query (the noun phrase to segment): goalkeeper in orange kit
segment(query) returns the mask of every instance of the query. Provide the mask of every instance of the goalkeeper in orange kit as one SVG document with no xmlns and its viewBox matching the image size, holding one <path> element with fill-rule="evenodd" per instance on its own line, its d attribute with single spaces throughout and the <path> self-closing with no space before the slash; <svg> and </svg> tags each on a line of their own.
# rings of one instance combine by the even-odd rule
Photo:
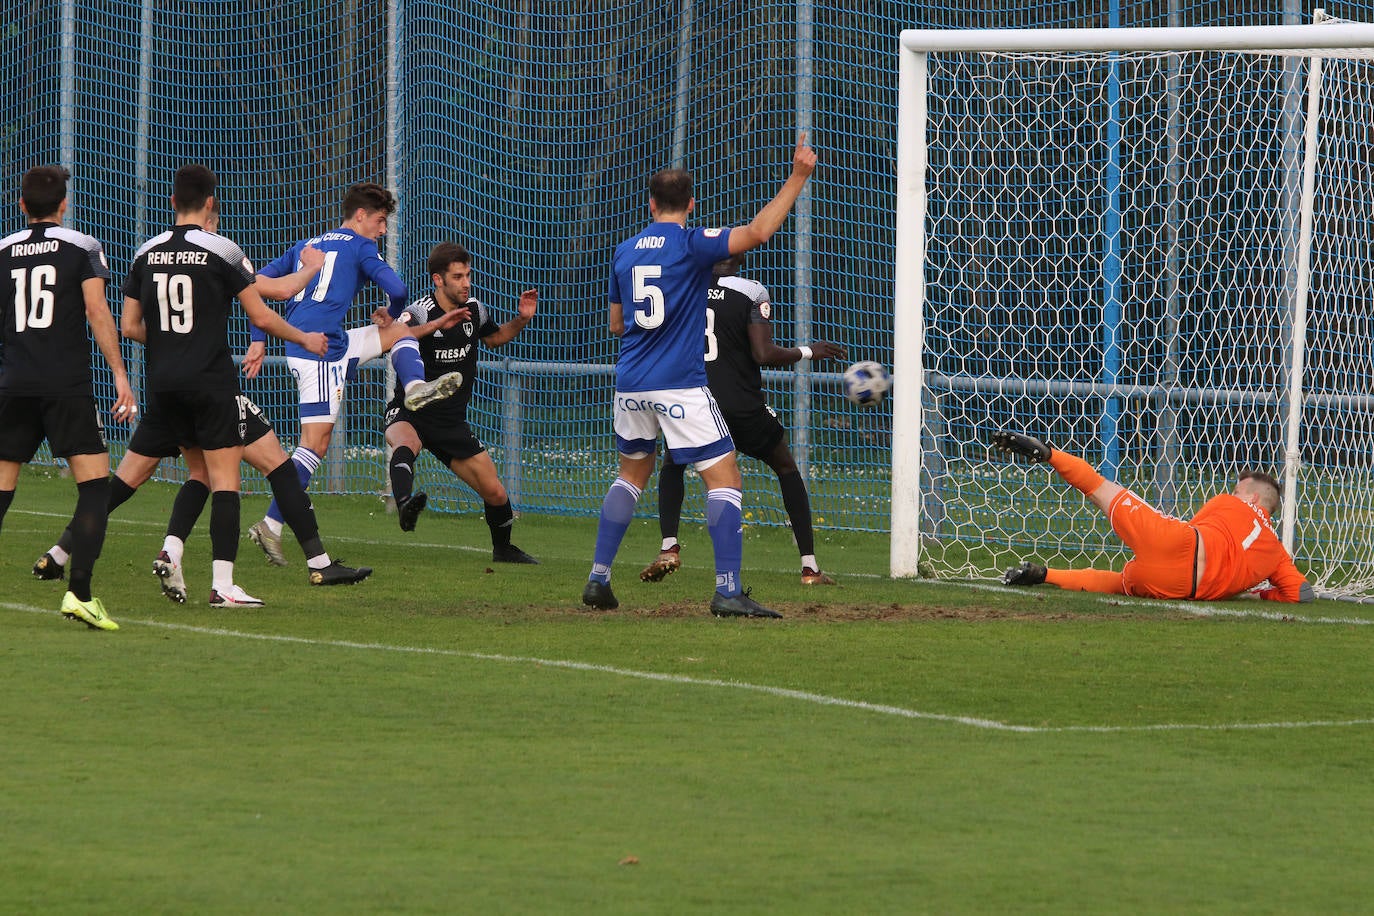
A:
<svg viewBox="0 0 1374 916">
<path fill-rule="evenodd" d="M 1279 483 L 1267 473 L 1244 471 L 1231 493 L 1215 496 L 1189 521 L 1161 514 L 1134 493 L 1106 479 L 1082 459 L 1053 448 L 1038 439 L 1016 432 L 1000 431 L 992 436 L 995 449 L 1049 465 L 1107 515 L 1114 531 L 1134 554 L 1120 572 L 1093 569 L 1073 570 L 1051 569 L 1027 562 L 1007 570 L 1001 580 L 1008 585 L 1029 586 L 1046 582 L 1065 589 L 1168 599 L 1221 600 L 1252 593 L 1263 599 L 1287 602 L 1314 601 L 1314 590 L 1297 568 L 1270 525 L 1270 516 L 1280 507 Z M 1255 590 L 1267 580 L 1269 586 Z"/>
</svg>

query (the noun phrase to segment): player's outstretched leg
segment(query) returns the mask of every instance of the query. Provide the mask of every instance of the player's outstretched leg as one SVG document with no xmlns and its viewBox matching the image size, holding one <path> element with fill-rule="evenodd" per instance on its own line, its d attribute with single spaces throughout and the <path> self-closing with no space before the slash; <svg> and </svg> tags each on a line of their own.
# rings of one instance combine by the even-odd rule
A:
<svg viewBox="0 0 1374 916">
<path fill-rule="evenodd" d="M 461 372 L 450 372 L 431 381 L 420 382 L 410 387 L 405 393 L 404 404 L 407 410 L 414 412 L 433 403 L 450 397 L 461 389 L 463 377 Z"/>
<path fill-rule="evenodd" d="M 992 441 L 994 447 L 1000 451 L 1016 456 L 1025 458 L 1035 463 L 1045 462 L 1049 460 L 1051 455 L 1052 448 L 1041 440 L 1024 434 L 1005 430 L 999 430 L 993 434 Z"/>
<path fill-rule="evenodd" d="M 299 478 L 294 461 L 286 459 L 278 443 L 265 448 L 271 459 L 264 461 L 265 456 L 255 453 L 249 460 L 260 470 L 272 460 L 280 459 L 278 465 L 265 473 L 285 525 L 290 527 L 306 557 L 308 582 L 316 586 L 355 584 L 369 577 L 372 571 L 369 567 L 352 568 L 331 557 L 325 549 L 320 536 L 316 515 Z M 250 539 L 254 535 L 250 528 Z"/>
<path fill-rule="evenodd" d="M 63 616 L 69 619 L 82 621 L 90 628 L 109 631 L 118 630 L 119 626 L 108 615 L 100 599 L 93 597 L 85 601 L 79 600 L 73 592 L 69 591 L 64 596 L 60 609 Z"/>
<path fill-rule="evenodd" d="M 1103 511 L 1110 513 L 1111 502 L 1121 490 L 1120 486 L 1108 480 L 1083 459 L 1058 449 L 1053 448 L 1043 441 L 1023 434 L 1001 430 L 993 434 L 993 447 L 1004 452 L 1029 459 L 1033 463 L 1047 462 L 1068 484 L 1081 492 Z"/>
<path fill-rule="evenodd" d="M 1032 586 L 1044 583 L 1047 575 L 1047 567 L 1027 562 L 1023 562 L 1018 566 L 1007 569 L 1002 576 L 1002 583 L 1011 586 Z"/>
</svg>

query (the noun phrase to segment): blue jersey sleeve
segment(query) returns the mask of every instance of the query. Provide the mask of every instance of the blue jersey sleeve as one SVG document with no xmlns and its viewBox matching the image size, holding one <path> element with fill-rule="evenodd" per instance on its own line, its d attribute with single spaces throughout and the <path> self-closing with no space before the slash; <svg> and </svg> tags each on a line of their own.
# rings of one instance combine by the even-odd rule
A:
<svg viewBox="0 0 1374 916">
<path fill-rule="evenodd" d="M 365 275 L 382 290 L 389 300 L 388 312 L 393 319 L 398 318 L 408 303 L 408 290 L 404 281 L 381 257 L 376 247 L 373 243 L 363 255 L 360 265 Z"/>
<path fill-rule="evenodd" d="M 729 257 L 729 239 L 730 229 L 712 228 L 696 228 L 688 231 L 687 240 L 687 247 L 698 266 L 706 267 Z"/>
</svg>

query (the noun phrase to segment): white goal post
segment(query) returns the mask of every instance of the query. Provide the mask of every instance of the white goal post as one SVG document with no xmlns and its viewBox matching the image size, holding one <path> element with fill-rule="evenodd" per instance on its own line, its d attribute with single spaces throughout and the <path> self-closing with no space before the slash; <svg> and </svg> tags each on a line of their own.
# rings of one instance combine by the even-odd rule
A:
<svg viewBox="0 0 1374 916">
<path fill-rule="evenodd" d="M 989 455 L 989 436 L 998 427 L 1021 429 L 1080 454 L 1163 510 L 1187 517 L 1246 468 L 1268 470 L 1283 481 L 1280 535 L 1322 595 L 1361 598 L 1374 592 L 1374 69 L 1374 24 L 1318 22 L 1308 25 L 1241 27 L 902 31 L 900 53 L 896 212 L 891 575 L 984 579 L 1025 558 L 1062 566 L 1120 564 L 1125 557 L 1104 519 L 1043 468 L 1028 469 Z"/>
</svg>

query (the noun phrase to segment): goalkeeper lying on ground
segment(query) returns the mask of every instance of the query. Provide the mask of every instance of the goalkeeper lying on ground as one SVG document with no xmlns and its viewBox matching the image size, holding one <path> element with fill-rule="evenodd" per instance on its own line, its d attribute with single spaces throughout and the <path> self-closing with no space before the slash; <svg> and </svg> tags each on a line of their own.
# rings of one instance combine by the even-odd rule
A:
<svg viewBox="0 0 1374 916">
<path fill-rule="evenodd" d="M 1134 553 L 1121 572 L 1094 569 L 1058 570 L 1026 562 L 1005 572 L 1003 584 L 1026 586 L 1047 582 L 1065 589 L 1168 599 L 1224 600 L 1252 592 L 1260 598 L 1286 602 L 1308 602 L 1316 595 L 1271 528 L 1270 517 L 1280 506 L 1279 484 L 1270 474 L 1244 471 L 1232 492 L 1212 497 L 1190 521 L 1163 515 L 1130 491 L 1106 479 L 1082 459 L 1052 448 L 1036 438 L 1003 430 L 993 434 L 994 448 L 1037 462 L 1048 462 L 1063 478 L 1107 514 L 1114 532 Z M 1269 587 L 1254 590 L 1267 579 Z"/>
</svg>

